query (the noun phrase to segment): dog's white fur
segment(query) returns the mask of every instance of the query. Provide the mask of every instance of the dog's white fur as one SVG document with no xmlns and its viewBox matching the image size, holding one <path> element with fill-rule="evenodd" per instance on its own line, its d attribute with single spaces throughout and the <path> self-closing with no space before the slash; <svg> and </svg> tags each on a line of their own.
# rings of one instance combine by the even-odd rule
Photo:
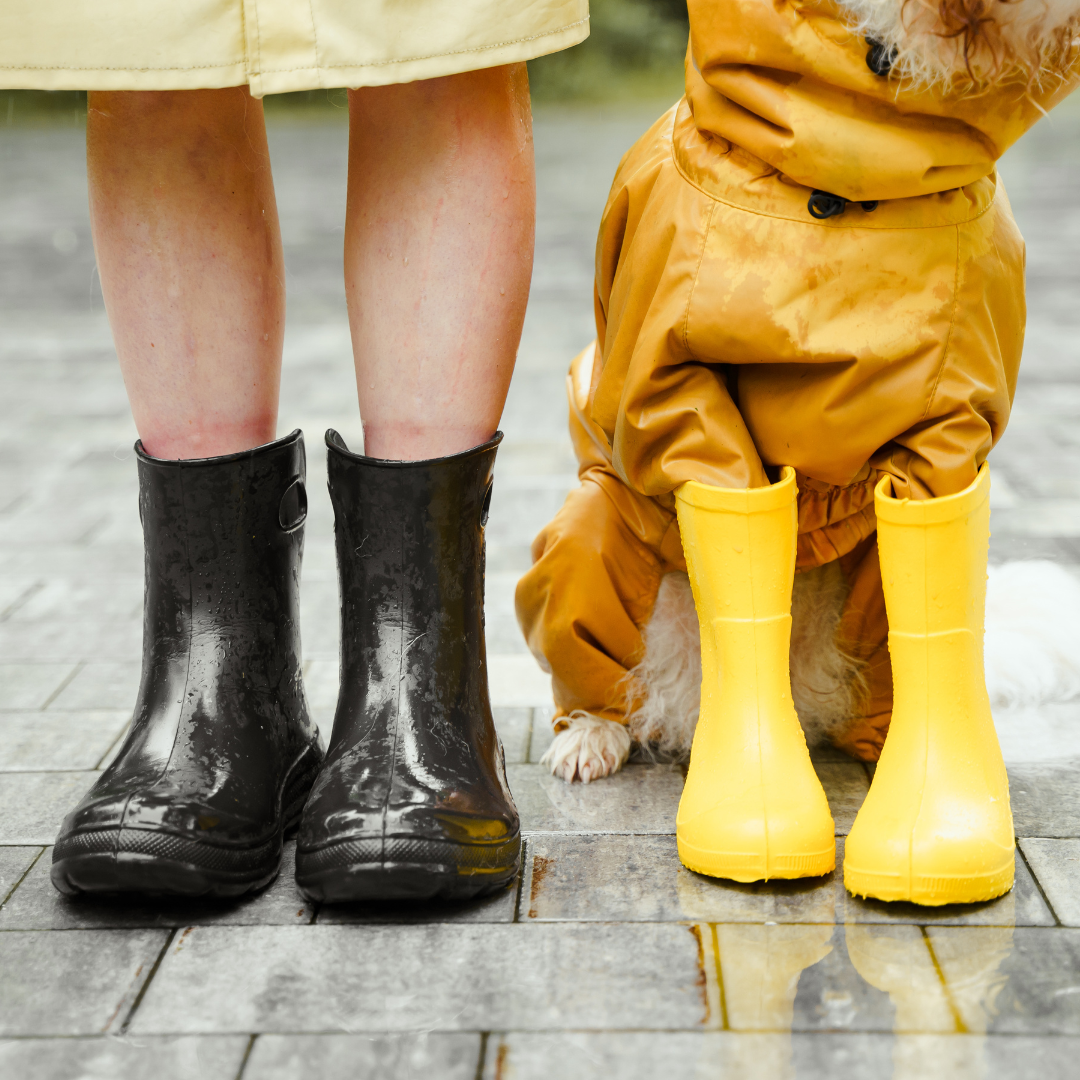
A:
<svg viewBox="0 0 1080 1080">
<path fill-rule="evenodd" d="M 977 89 L 1003 81 L 1014 80 L 1036 85 L 1050 78 L 1060 78 L 1076 54 L 1076 41 L 1080 28 L 1080 0 L 839 0 L 840 6 L 850 13 L 854 31 L 894 51 L 893 74 L 918 85 L 958 85 Z M 962 31 L 966 21 L 970 31 Z"/>
<path fill-rule="evenodd" d="M 644 631 L 645 657 L 627 676 L 636 685 L 638 704 L 625 725 L 581 712 L 572 713 L 564 730 L 557 734 L 541 762 L 566 781 L 599 779 L 620 769 L 630 754 L 631 736 L 647 756 L 669 760 L 686 760 L 698 718 L 701 673 L 698 624 L 687 575 L 675 572 L 664 577 L 653 613 Z M 1024 561 L 990 568 L 987 590 L 985 656 L 988 691 L 992 706 L 1034 705 L 1080 698 L 1080 583 L 1071 573 L 1050 561 Z M 838 563 L 796 575 L 792 601 L 791 678 L 793 699 L 809 745 L 821 743 L 847 722 L 864 687 L 858 663 L 835 646 L 835 634 L 848 589 Z"/>
<path fill-rule="evenodd" d="M 618 771 L 629 757 L 631 746 L 631 736 L 626 726 L 582 711 L 574 711 L 568 718 L 568 726 L 556 736 L 539 763 L 549 766 L 553 774 L 568 782 L 577 779 L 585 783 Z"/>
</svg>

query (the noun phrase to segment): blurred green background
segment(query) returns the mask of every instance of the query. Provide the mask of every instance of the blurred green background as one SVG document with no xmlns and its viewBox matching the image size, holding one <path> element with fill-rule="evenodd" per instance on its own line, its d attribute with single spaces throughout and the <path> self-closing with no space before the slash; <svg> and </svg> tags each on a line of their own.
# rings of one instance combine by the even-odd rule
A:
<svg viewBox="0 0 1080 1080">
<path fill-rule="evenodd" d="M 566 105 L 644 101 L 672 102 L 682 93 L 684 57 L 688 35 L 686 0 L 590 0 L 591 35 L 577 47 L 531 61 L 528 66 L 534 101 L 537 105 L 554 104 Z M 59 91 L 0 90 L 0 126 L 44 123 L 78 126 L 85 122 L 85 91 Z M 345 90 L 318 90 L 266 97 L 267 111 L 308 111 L 329 117 L 345 114 L 346 100 Z"/>
</svg>

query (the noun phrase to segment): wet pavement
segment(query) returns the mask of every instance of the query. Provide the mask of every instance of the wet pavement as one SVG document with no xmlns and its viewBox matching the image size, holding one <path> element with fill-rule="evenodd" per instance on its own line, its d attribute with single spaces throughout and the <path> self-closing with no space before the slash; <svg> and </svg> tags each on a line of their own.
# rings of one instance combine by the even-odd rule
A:
<svg viewBox="0 0 1080 1080">
<path fill-rule="evenodd" d="M 1016 889 L 991 904 L 931 910 L 853 900 L 835 875 L 808 882 L 742 886 L 705 879 L 679 866 L 672 832 L 683 777 L 677 767 L 636 765 L 589 787 L 563 785 L 537 764 L 550 737 L 548 684 L 523 647 L 513 616 L 512 586 L 529 561 L 529 543 L 575 483 L 562 394 L 565 366 L 592 335 L 592 249 L 600 210 L 618 158 L 659 110 L 541 112 L 536 123 L 540 203 L 535 280 L 518 369 L 507 407 L 489 530 L 488 624 L 493 696 L 527 840 L 523 879 L 499 896 L 456 908 L 321 908 L 305 903 L 292 884 L 290 850 L 278 881 L 258 898 L 226 906 L 66 901 L 49 884 L 50 846 L 61 818 L 116 749 L 134 699 L 139 669 L 142 562 L 131 423 L 102 307 L 88 231 L 81 131 L 0 127 L 0 901 L 0 1075 L 16 1078 L 414 1078 L 768 1078 L 1060 1078 L 1075 1076 L 1080 1045 L 1080 705 L 1069 703 L 997 716 L 1010 771 L 1019 845 Z M 1029 248 L 1030 330 L 1012 425 L 994 455 L 993 559 L 1048 557 L 1080 568 L 1080 163 L 1080 101 L 1035 130 L 1002 166 Z M 288 270 L 289 311 L 280 432 L 307 432 L 311 499 L 302 595 L 307 688 L 318 723 L 329 729 L 336 693 L 337 599 L 322 433 L 330 425 L 360 444 L 340 266 L 347 133 L 342 122 L 278 119 L 270 127 Z M 816 757 L 842 840 L 869 785 L 865 768 L 835 752 Z"/>
</svg>

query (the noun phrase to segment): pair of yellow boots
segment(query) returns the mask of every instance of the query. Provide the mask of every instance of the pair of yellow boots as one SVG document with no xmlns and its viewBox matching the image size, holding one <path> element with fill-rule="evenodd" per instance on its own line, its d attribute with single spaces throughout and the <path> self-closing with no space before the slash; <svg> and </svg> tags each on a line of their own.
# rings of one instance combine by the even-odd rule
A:
<svg viewBox="0 0 1080 1080">
<path fill-rule="evenodd" d="M 894 499 L 888 476 L 875 489 L 879 551 L 888 617 L 894 696 L 891 727 L 867 797 L 845 844 L 844 883 L 853 894 L 929 905 L 986 900 L 1007 892 L 1013 884 L 1014 840 L 1006 773 L 989 708 L 982 654 L 989 519 L 989 471 L 984 464 L 974 484 L 957 495 L 920 501 Z M 677 821 L 678 852 L 684 865 L 703 874 L 742 881 L 823 875 L 835 867 L 834 826 L 826 798 L 813 768 L 791 697 L 788 661 L 797 522 L 795 471 L 785 467 L 777 485 L 737 491 L 688 482 L 676 491 L 679 526 L 700 624 L 703 674 L 701 710 Z"/>
</svg>

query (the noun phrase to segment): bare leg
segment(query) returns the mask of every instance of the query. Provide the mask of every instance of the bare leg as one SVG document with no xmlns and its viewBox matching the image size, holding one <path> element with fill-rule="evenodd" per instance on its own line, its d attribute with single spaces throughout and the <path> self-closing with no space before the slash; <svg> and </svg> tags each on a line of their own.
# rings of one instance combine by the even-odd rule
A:
<svg viewBox="0 0 1080 1080">
<path fill-rule="evenodd" d="M 349 187 L 345 245 L 345 277 L 367 455 L 412 461 L 455 453 L 488 440 L 498 424 L 513 369 L 527 302 L 533 255 L 535 187 L 530 105 L 524 64 L 408 84 L 360 89 L 350 93 Z"/>
<path fill-rule="evenodd" d="M 91 92 L 86 130 L 92 230 L 105 301 L 136 425 L 147 452 L 161 458 L 190 458 L 226 454 L 268 442 L 275 438 L 284 315 L 284 276 L 280 237 L 261 105 L 243 87 L 218 90 L 166 92 Z"/>
</svg>

